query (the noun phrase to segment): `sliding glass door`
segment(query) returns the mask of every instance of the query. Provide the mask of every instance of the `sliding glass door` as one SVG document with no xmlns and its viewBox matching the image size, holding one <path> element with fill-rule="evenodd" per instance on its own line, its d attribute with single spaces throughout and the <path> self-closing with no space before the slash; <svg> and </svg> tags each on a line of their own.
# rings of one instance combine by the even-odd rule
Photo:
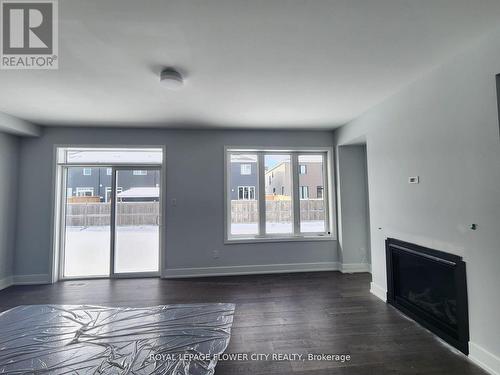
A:
<svg viewBox="0 0 500 375">
<path fill-rule="evenodd" d="M 158 276 L 160 271 L 161 176 L 161 170 L 159 166 L 120 165 L 114 166 L 79 165 L 62 167 L 61 195 L 62 199 L 60 247 L 61 257 L 61 277 L 67 279 L 78 278 Z"/>
<path fill-rule="evenodd" d="M 113 215 L 114 219 L 113 273 L 117 275 L 159 273 L 160 225 L 160 170 L 156 168 L 121 167 L 115 169 L 114 186 L 115 191 Z"/>
</svg>

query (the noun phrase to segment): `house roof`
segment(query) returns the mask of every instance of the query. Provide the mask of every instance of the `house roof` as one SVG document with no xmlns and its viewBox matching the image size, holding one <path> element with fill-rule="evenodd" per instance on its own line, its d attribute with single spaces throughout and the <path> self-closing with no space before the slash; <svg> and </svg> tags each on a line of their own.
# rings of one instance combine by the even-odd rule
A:
<svg viewBox="0 0 500 375">
<path fill-rule="evenodd" d="M 160 193 L 159 188 L 160 187 L 136 187 L 129 189 L 117 194 L 118 199 L 119 198 L 158 198 Z"/>
</svg>

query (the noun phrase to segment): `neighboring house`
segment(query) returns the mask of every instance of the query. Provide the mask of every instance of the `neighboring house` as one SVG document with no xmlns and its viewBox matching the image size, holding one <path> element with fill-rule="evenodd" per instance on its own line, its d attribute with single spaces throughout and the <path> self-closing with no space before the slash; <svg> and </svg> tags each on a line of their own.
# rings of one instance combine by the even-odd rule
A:
<svg viewBox="0 0 500 375">
<path fill-rule="evenodd" d="M 111 168 L 101 167 L 72 167 L 68 168 L 67 187 L 67 197 L 100 197 L 100 202 L 110 202 L 112 183 L 112 172 Z M 119 177 L 119 183 L 117 187 L 117 194 L 130 189 L 138 187 L 149 187 L 154 186 L 158 187 L 160 183 L 159 179 L 159 175 L 156 171 L 142 170 L 136 170 L 130 171 L 121 171 Z"/>
<path fill-rule="evenodd" d="M 322 199 L 324 190 L 323 177 L 324 179 L 323 163 L 322 159 L 315 155 L 313 156 L 301 156 L 299 163 L 299 189 L 300 199 Z M 289 162 L 282 162 L 265 172 L 266 196 L 274 196 L 283 200 L 290 199 L 291 193 L 291 167 Z"/>
<path fill-rule="evenodd" d="M 251 155 L 241 155 L 233 154 L 231 155 L 230 172 L 229 170 L 231 184 L 230 188 L 231 200 L 253 200 L 257 199 L 258 190 L 257 160 L 257 156 Z"/>
<path fill-rule="evenodd" d="M 269 196 L 280 197 L 281 200 L 290 200 L 291 192 L 291 167 L 290 162 L 281 162 L 265 172 L 265 192 L 268 200 L 269 200 Z"/>
<path fill-rule="evenodd" d="M 231 154 L 230 172 L 230 188 L 231 200 L 253 200 L 257 199 L 258 180 L 257 161 L 257 157 L 253 155 L 239 155 Z M 315 156 L 302 156 L 299 165 L 299 193 L 301 199 L 319 199 L 323 198 L 323 163 L 322 159 Z M 266 196 L 273 196 L 277 199 L 285 200 L 289 199 L 291 192 L 291 171 L 289 162 L 282 162 L 265 172 L 265 190 Z"/>
</svg>

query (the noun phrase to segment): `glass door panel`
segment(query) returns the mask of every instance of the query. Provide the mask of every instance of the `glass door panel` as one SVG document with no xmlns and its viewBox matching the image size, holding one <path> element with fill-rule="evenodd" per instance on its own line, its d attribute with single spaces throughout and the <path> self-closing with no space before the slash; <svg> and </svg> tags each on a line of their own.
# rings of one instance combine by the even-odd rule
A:
<svg viewBox="0 0 500 375">
<path fill-rule="evenodd" d="M 65 195 L 64 207 L 63 246 L 64 251 L 63 268 L 63 276 L 67 278 L 90 277 L 107 277 L 110 273 L 110 231 L 111 205 L 105 198 L 106 187 L 111 188 L 111 176 L 106 167 L 66 167 L 64 171 L 65 179 L 64 189 Z"/>
<path fill-rule="evenodd" d="M 114 274 L 142 273 L 147 274 L 159 272 L 160 226 L 160 169 L 126 169 L 121 167 L 116 169 L 115 182 L 115 208 L 114 265 Z"/>
</svg>

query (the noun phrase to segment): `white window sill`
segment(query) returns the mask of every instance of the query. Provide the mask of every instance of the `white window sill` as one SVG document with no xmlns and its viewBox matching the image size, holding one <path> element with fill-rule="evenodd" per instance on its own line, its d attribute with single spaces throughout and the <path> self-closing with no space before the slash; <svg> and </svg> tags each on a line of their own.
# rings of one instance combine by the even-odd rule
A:
<svg viewBox="0 0 500 375">
<path fill-rule="evenodd" d="M 299 236 L 273 237 L 249 237 L 233 238 L 225 239 L 224 244 L 243 244 L 260 243 L 283 242 L 300 242 L 323 241 L 334 241 L 337 239 L 332 235 L 303 235 Z"/>
</svg>

